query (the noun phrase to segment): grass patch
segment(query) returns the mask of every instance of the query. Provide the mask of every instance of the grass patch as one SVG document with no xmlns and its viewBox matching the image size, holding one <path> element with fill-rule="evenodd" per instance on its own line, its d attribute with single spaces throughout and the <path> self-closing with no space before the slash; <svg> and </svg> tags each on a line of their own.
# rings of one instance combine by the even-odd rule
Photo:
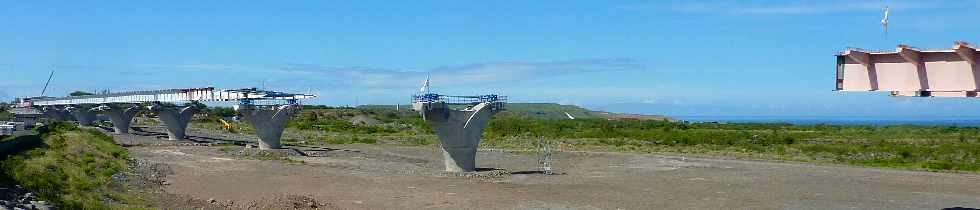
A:
<svg viewBox="0 0 980 210">
<path fill-rule="evenodd" d="M 396 142 L 401 145 L 410 146 L 426 146 L 435 144 L 436 141 L 439 141 L 433 136 L 407 136 L 409 137 L 399 138 L 400 140 Z"/>
<path fill-rule="evenodd" d="M 11 179 L 61 209 L 98 209 L 133 208 L 135 204 L 140 204 L 139 200 L 125 193 L 126 189 L 122 184 L 112 182 L 112 176 L 126 170 L 127 150 L 115 144 L 110 137 L 98 131 L 89 129 L 80 129 L 72 124 L 58 122 L 38 129 L 39 135 L 34 137 L 43 139 L 45 146 L 15 155 L 10 156 L 0 164 L 5 174 Z"/>
<path fill-rule="evenodd" d="M 315 143 L 326 144 L 375 144 L 378 142 L 376 137 L 372 136 L 347 135 L 345 136 L 339 136 L 335 137 L 323 136 L 314 141 Z"/>
<path fill-rule="evenodd" d="M 255 148 L 246 148 L 234 146 L 223 146 L 218 149 L 219 151 L 244 159 L 258 160 L 271 161 L 279 161 L 284 163 L 293 164 L 303 164 L 305 161 L 290 159 L 288 153 L 284 150 L 263 150 Z"/>
</svg>

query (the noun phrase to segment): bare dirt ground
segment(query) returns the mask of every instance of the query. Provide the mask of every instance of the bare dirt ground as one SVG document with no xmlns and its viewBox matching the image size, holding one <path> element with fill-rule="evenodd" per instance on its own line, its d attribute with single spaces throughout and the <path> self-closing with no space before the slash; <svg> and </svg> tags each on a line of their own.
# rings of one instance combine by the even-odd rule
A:
<svg viewBox="0 0 980 210">
<path fill-rule="evenodd" d="M 539 170 L 538 155 L 499 151 L 480 151 L 477 158 L 479 167 L 508 171 L 508 175 L 483 172 L 474 174 L 454 174 L 442 172 L 442 156 L 435 147 L 407 147 L 388 145 L 333 145 L 295 148 L 309 156 L 288 156 L 293 161 L 273 160 L 260 160 L 239 155 L 245 149 L 240 146 L 190 146 L 192 142 L 164 144 L 151 135 L 131 135 L 125 138 L 118 138 L 141 146 L 130 146 L 130 156 L 148 162 L 166 164 L 173 172 L 164 178 L 167 184 L 161 187 L 168 193 L 219 203 L 229 202 L 242 203 L 292 195 L 308 195 L 330 208 L 349 209 L 937 209 L 959 207 L 980 208 L 980 174 L 943 173 L 788 163 L 689 158 L 657 155 L 591 152 L 561 152 L 554 154 L 554 169 L 560 175 L 544 175 Z"/>
</svg>

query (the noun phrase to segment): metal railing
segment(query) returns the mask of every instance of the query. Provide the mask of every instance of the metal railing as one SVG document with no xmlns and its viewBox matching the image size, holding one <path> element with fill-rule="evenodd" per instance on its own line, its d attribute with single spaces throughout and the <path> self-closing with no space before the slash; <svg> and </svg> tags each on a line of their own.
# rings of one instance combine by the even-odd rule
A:
<svg viewBox="0 0 980 210">
<path fill-rule="evenodd" d="M 494 94 L 481 95 L 471 96 L 457 96 L 443 95 L 432 93 L 426 93 L 428 94 L 413 95 L 412 103 L 429 103 L 440 102 L 448 104 L 463 105 L 475 105 L 481 103 L 491 103 L 496 108 L 503 108 L 503 104 L 507 103 L 507 97 Z"/>
</svg>

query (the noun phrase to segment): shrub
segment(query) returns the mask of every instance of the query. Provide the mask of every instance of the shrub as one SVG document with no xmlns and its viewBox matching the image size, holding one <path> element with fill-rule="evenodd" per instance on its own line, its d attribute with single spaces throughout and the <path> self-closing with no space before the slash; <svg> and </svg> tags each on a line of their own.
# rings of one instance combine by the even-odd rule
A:
<svg viewBox="0 0 980 210">
<path fill-rule="evenodd" d="M 935 170 L 949 170 L 953 169 L 953 165 L 954 165 L 951 161 L 945 160 L 927 160 L 929 161 L 925 161 L 921 162 L 921 167 L 926 169 Z"/>
</svg>

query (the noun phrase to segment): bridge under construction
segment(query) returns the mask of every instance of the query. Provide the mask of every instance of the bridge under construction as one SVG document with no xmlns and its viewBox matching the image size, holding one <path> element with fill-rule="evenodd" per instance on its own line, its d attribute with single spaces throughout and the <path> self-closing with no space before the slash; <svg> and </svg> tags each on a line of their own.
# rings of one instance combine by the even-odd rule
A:
<svg viewBox="0 0 980 210">
<path fill-rule="evenodd" d="M 58 120 L 76 120 L 80 126 L 93 126 L 98 114 L 106 115 L 112 123 L 114 132 L 118 134 L 129 133 L 130 123 L 137 114 L 144 111 L 154 112 L 165 125 L 170 140 L 184 140 L 187 127 L 194 114 L 202 110 L 188 104 L 198 102 L 238 102 L 234 106 L 235 110 L 253 127 L 260 140 L 258 144 L 260 149 L 281 149 L 280 139 L 288 117 L 302 109 L 301 100 L 315 98 L 315 95 L 260 90 L 253 88 L 225 90 L 218 90 L 212 87 L 204 88 L 193 88 L 123 92 L 64 97 L 37 97 L 18 99 L 16 107 L 23 110 L 38 110 L 42 116 Z"/>
<path fill-rule="evenodd" d="M 507 97 L 494 94 L 474 96 L 457 96 L 441 95 L 427 92 L 423 94 L 413 96 L 413 109 L 421 114 L 423 118 L 434 130 L 440 140 L 446 171 L 455 172 L 467 172 L 476 170 L 476 154 L 482 133 L 493 115 L 503 110 Z M 454 109 L 453 106 L 466 106 L 461 109 Z"/>
</svg>

